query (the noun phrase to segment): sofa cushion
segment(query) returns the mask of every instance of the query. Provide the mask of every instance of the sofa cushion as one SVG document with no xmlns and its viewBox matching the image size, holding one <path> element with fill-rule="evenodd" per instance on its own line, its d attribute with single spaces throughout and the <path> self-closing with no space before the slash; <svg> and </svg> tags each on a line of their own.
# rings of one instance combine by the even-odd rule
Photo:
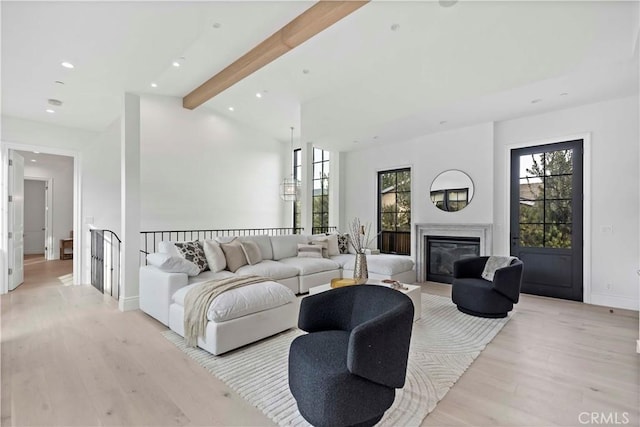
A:
<svg viewBox="0 0 640 427">
<path fill-rule="evenodd" d="M 308 244 L 308 236 L 295 234 L 296 235 L 284 235 L 274 236 L 270 237 L 273 250 L 273 259 L 277 261 L 285 258 L 296 257 L 297 255 L 297 243 Z"/>
<path fill-rule="evenodd" d="M 209 321 L 221 322 L 241 317 L 280 306 L 295 301 L 295 295 L 290 289 L 278 283 L 271 281 L 264 282 L 233 289 L 225 292 L 221 294 L 213 300 L 207 311 L 207 317 Z M 184 306 L 184 300 L 187 294 L 195 285 L 189 285 L 179 290 L 174 294 L 173 299 L 179 305 Z"/>
<path fill-rule="evenodd" d="M 282 259 L 279 262 L 298 269 L 300 276 L 322 272 L 336 270 L 340 270 L 340 265 L 332 260 L 324 258 L 303 258 L 294 257 Z"/>
<path fill-rule="evenodd" d="M 235 272 L 241 267 L 248 264 L 247 260 L 241 245 L 239 241 L 235 240 L 229 243 L 221 243 L 220 245 L 225 255 L 227 267 L 228 271 Z"/>
<path fill-rule="evenodd" d="M 319 238 L 311 239 L 309 243 L 310 245 L 317 246 L 321 248 L 321 256 L 325 258 L 329 258 L 329 244 L 325 236 L 324 238 L 320 239 Z M 299 246 L 297 247 L 300 247 L 300 243 Z"/>
<path fill-rule="evenodd" d="M 349 252 L 349 234 L 336 234 L 337 238 L 339 251 L 340 254 L 348 254 Z"/>
<path fill-rule="evenodd" d="M 327 235 L 327 239 L 329 247 L 328 246 L 329 253 L 329 257 L 339 255 L 340 253 L 338 241 L 338 235 L 334 233 L 332 233 Z"/>
<path fill-rule="evenodd" d="M 270 237 L 266 235 L 255 235 L 253 236 L 242 236 L 237 239 L 241 242 L 250 241 L 256 243 L 260 249 L 261 254 L 263 260 L 273 260 L 273 251 L 271 243 Z"/>
<path fill-rule="evenodd" d="M 344 253 L 339 255 L 330 257 L 331 260 L 339 264 L 342 269 L 345 265 L 351 261 L 352 265 L 353 265 L 355 257 L 353 254 Z"/>
<path fill-rule="evenodd" d="M 313 244 L 298 244 L 298 252 L 297 256 L 302 258 L 306 257 L 307 258 L 323 258 L 323 249 L 321 246 Z"/>
<path fill-rule="evenodd" d="M 240 244 L 247 260 L 248 264 L 253 265 L 258 263 L 263 260 L 259 246 L 255 242 L 251 241 L 241 241 Z"/>
<path fill-rule="evenodd" d="M 298 276 L 299 272 L 297 268 L 278 262 L 270 260 L 264 260 L 256 265 L 246 265 L 239 268 L 236 273 L 240 275 L 260 275 L 275 280 L 285 279 Z"/>
<path fill-rule="evenodd" d="M 386 254 L 381 254 L 377 255 L 366 255 L 368 270 L 370 272 L 390 276 L 412 270 L 414 266 L 414 262 L 410 257 L 406 256 Z M 342 266 L 346 270 L 354 270 L 355 256 L 351 256 L 353 257 Z"/>
<path fill-rule="evenodd" d="M 224 253 L 221 248 L 218 242 L 210 239 L 203 240 L 203 247 L 206 259 L 210 270 L 216 272 L 224 270 L 226 267 L 226 259 Z"/>
<path fill-rule="evenodd" d="M 148 264 L 152 265 L 163 271 L 171 273 L 183 273 L 189 276 L 196 276 L 201 273 L 198 266 L 192 262 L 180 256 L 174 256 L 167 253 L 151 253 L 146 256 Z"/>
<path fill-rule="evenodd" d="M 181 256 L 197 265 L 201 272 L 205 271 L 209 269 L 204 251 L 201 242 L 197 241 L 191 242 L 182 242 L 174 243 L 175 246 L 181 255 Z"/>
<path fill-rule="evenodd" d="M 177 256 L 181 256 L 181 255 L 174 243 L 175 242 L 167 241 L 162 241 L 158 243 L 158 252 L 161 253 L 167 253 L 171 255 Z"/>
<path fill-rule="evenodd" d="M 219 280 L 228 278 L 236 276 L 235 274 L 230 272 L 231 271 L 224 270 L 217 272 L 213 272 L 209 270 L 204 272 L 203 272 L 196 276 L 190 277 L 188 279 L 188 284 L 200 283 L 211 280 Z"/>
</svg>

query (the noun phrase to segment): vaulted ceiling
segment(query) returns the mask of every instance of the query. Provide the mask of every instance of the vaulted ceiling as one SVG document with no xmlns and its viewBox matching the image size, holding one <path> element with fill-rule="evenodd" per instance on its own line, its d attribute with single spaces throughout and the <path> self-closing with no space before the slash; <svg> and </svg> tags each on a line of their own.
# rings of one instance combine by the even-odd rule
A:
<svg viewBox="0 0 640 427">
<path fill-rule="evenodd" d="M 637 2 L 586 1 L 550 2 L 504 2 L 461 1 L 451 7 L 442 7 L 438 1 L 373 1 L 199 107 L 234 119 L 282 141 L 289 141 L 289 126 L 294 126 L 301 139 L 325 148 L 351 150 L 372 144 L 391 143 L 424 134 L 477 123 L 518 117 L 638 93 L 638 52 L 639 10 Z M 306 1 L 122 2 L 2 2 L 2 112 L 6 115 L 78 128 L 101 131 L 118 116 L 123 92 L 183 97 L 315 3 Z M 49 97 L 65 102 L 60 108 L 46 104 Z M 72 62 L 74 69 L 62 68 L 62 61 Z"/>
</svg>

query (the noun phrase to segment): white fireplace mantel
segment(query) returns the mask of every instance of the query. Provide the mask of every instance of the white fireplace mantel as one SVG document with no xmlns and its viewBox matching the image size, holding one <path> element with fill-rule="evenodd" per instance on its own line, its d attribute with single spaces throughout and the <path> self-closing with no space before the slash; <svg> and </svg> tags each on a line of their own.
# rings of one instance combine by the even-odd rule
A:
<svg viewBox="0 0 640 427">
<path fill-rule="evenodd" d="M 416 248 L 416 268 L 417 278 L 419 282 L 425 281 L 425 264 L 426 256 L 425 237 L 430 236 L 474 237 L 480 239 L 480 256 L 488 255 L 492 253 L 492 224 L 454 224 L 456 223 L 447 224 L 421 223 L 423 224 L 415 224 Z"/>
</svg>

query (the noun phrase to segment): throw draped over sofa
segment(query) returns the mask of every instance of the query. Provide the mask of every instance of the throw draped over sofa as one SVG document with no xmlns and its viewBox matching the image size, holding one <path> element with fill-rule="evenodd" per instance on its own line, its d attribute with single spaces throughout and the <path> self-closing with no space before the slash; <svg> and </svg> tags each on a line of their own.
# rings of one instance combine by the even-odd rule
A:
<svg viewBox="0 0 640 427">
<path fill-rule="evenodd" d="M 360 285 L 336 289 L 304 298 L 301 304 L 298 327 L 309 333 L 295 339 L 291 344 L 289 356 L 289 385 L 302 416 L 314 426 L 367 426 L 376 424 L 395 400 L 395 389 L 403 387 L 405 382 L 414 308 L 411 299 L 402 293 L 382 286 Z"/>
</svg>

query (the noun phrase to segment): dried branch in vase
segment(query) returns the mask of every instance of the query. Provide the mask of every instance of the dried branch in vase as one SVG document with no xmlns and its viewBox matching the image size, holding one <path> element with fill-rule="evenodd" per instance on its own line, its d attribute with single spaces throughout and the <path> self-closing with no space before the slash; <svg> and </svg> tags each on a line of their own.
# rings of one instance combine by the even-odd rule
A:
<svg viewBox="0 0 640 427">
<path fill-rule="evenodd" d="M 356 253 L 360 253 L 364 254 L 366 250 L 372 242 L 375 236 L 370 238 L 371 227 L 371 223 L 367 223 L 366 225 L 362 225 L 360 220 L 357 216 L 350 225 L 350 237 L 349 241 Z"/>
</svg>

